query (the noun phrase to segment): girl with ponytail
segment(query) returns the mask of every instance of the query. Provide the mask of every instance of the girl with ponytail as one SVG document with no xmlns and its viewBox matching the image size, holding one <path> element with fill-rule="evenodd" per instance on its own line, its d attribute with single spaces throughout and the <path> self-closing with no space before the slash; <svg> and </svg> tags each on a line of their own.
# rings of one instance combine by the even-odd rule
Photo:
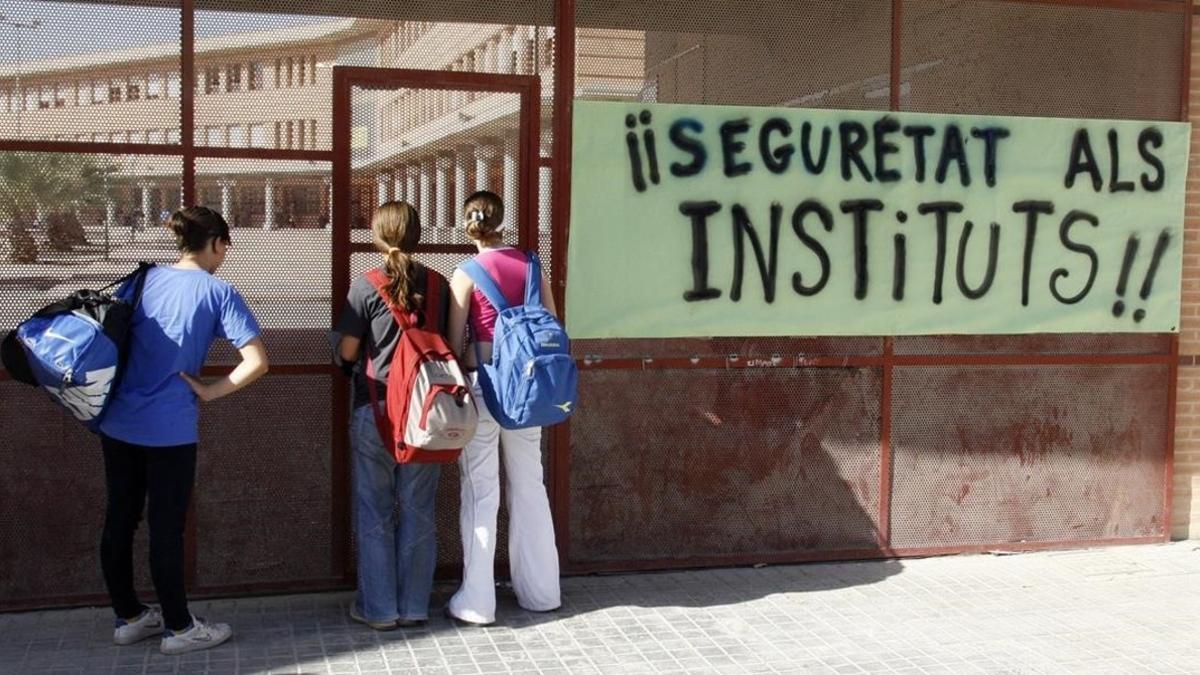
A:
<svg viewBox="0 0 1200 675">
<path fill-rule="evenodd" d="M 389 309 L 389 304 L 419 315 L 425 310 L 427 269 L 411 257 L 420 239 L 420 224 L 417 211 L 407 202 L 393 201 L 379 206 L 372 219 L 373 244 L 383 257 L 381 266 L 387 277 L 383 298 L 364 274 L 354 279 L 335 331 L 340 334 L 335 361 L 354 379 L 353 408 L 351 423 L 353 516 L 358 555 L 358 589 L 349 611 L 351 618 L 378 631 L 419 625 L 426 620 L 437 557 L 435 514 L 436 489 L 440 474 L 439 464 L 397 464 L 391 452 L 386 448 L 376 426 L 369 387 L 376 387 L 376 395 L 382 399 L 386 393 L 388 372 L 402 330 Z M 445 319 L 448 315 L 449 285 L 442 275 L 433 276 L 442 286 L 437 296 L 446 299 L 436 313 L 443 321 L 434 329 L 445 335 Z M 373 366 L 369 374 L 365 364 L 369 356 Z"/>
</svg>

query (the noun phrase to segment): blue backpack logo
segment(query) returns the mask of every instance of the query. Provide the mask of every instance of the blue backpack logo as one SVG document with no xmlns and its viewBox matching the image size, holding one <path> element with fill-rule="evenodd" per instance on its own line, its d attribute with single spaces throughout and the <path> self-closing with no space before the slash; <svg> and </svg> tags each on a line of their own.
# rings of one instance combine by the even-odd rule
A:
<svg viewBox="0 0 1200 675">
<path fill-rule="evenodd" d="M 486 364 L 480 359 L 479 378 L 485 404 L 502 428 L 511 429 L 553 425 L 562 422 L 573 412 L 577 397 L 577 369 L 570 353 L 569 339 L 563 326 L 542 304 L 540 261 L 535 253 L 529 252 L 524 305 L 509 307 L 497 284 L 477 261 L 470 260 L 460 266 L 498 312 L 494 332 L 492 361 Z"/>
<path fill-rule="evenodd" d="M 96 432 L 112 393 L 116 391 L 126 355 L 133 315 L 140 298 L 149 264 L 143 262 L 136 270 L 113 285 L 132 279 L 134 284 L 130 301 L 101 291 L 81 290 L 38 311 L 4 338 L 2 353 L 4 366 L 15 380 L 43 388 L 51 398 L 91 430 Z"/>
</svg>

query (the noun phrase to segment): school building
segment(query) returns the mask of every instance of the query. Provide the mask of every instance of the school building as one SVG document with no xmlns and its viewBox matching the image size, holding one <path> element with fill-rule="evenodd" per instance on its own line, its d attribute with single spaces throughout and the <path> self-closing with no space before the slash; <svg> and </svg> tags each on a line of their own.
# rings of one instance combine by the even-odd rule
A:
<svg viewBox="0 0 1200 675">
<path fill-rule="evenodd" d="M 599 0 L 348 2 L 149 0 L 81 3 L 43 0 L 0 10 L 0 328 L 5 332 L 58 294 L 107 283 L 139 259 L 172 260 L 161 218 L 182 203 L 218 208 L 236 229 L 229 264 L 220 272 L 244 294 L 264 325 L 272 372 L 253 387 L 204 408 L 188 562 L 189 587 L 199 596 L 348 588 L 354 572 L 350 526 L 347 381 L 329 362 L 327 332 L 352 277 L 378 262 L 365 228 L 375 205 L 391 198 L 411 201 L 425 224 L 419 256 L 447 275 L 472 249 L 456 224 L 464 195 L 485 188 L 501 194 L 511 209 L 507 241 L 541 251 L 561 303 L 565 283 L 578 284 L 566 262 L 573 181 L 604 181 L 572 160 L 573 101 L 592 100 L 1167 121 L 1192 120 L 1195 7 L 1176 0 L 772 0 L 756 3 Z M 995 336 L 793 337 L 578 340 L 573 348 L 581 369 L 579 412 L 544 436 L 548 486 L 565 573 L 1149 543 L 1200 536 L 1200 191 L 1187 193 L 1182 326 L 1178 334 L 1052 334 Z M 36 392 L 0 373 L 0 611 L 105 601 L 96 550 L 103 516 L 104 484 L 98 441 Z M 442 574 L 455 575 L 459 564 L 457 471 L 446 470 L 438 493 Z M 228 348 L 215 348 L 208 372 L 222 373 L 235 359 Z M 64 246 L 53 223 L 75 222 L 83 238 Z"/>
</svg>

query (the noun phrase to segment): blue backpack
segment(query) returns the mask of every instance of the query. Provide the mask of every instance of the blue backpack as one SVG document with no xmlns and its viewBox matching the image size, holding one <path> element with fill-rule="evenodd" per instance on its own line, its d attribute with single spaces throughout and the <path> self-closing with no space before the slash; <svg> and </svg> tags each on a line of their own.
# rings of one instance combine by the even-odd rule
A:
<svg viewBox="0 0 1200 675">
<path fill-rule="evenodd" d="M 576 401 L 578 372 L 570 353 L 569 339 L 562 325 L 542 304 L 540 261 L 535 253 L 529 251 L 524 305 L 509 307 L 498 285 L 481 265 L 473 258 L 460 266 L 498 312 L 494 332 L 492 361 L 479 364 L 480 384 L 485 404 L 501 427 L 511 429 L 553 425 L 562 422 L 572 413 Z M 476 356 L 480 355 L 476 341 Z"/>
<path fill-rule="evenodd" d="M 21 323 L 5 337 L 0 352 L 5 368 L 14 379 L 44 389 L 52 398 L 92 431 L 97 430 L 111 395 L 117 389 L 128 349 L 130 328 L 150 264 L 142 262 L 134 272 L 100 290 L 81 290 L 43 308 Z M 108 288 L 129 280 L 134 284 L 131 298 L 127 300 L 106 292 Z"/>
</svg>

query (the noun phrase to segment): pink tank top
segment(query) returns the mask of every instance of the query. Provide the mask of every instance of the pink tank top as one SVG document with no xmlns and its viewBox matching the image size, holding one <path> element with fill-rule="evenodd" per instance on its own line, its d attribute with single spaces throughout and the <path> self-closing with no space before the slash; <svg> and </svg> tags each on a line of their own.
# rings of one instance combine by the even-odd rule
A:
<svg viewBox="0 0 1200 675">
<path fill-rule="evenodd" d="M 523 305 L 528 264 L 525 254 L 517 249 L 507 248 L 487 250 L 478 254 L 475 259 L 497 283 L 509 306 Z M 496 308 L 490 303 L 479 288 L 475 288 L 470 303 L 468 316 L 472 339 L 481 342 L 489 342 L 493 340 L 495 323 L 498 315 Z"/>
</svg>

